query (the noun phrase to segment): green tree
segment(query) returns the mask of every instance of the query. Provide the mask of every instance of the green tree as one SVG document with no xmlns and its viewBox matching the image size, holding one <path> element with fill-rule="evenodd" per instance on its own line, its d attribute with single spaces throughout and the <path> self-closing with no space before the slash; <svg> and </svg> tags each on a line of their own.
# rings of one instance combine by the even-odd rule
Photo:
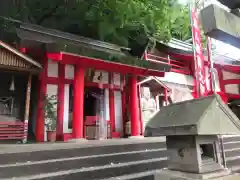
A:
<svg viewBox="0 0 240 180">
<path fill-rule="evenodd" d="M 186 40 L 190 39 L 192 36 L 190 19 L 189 8 L 188 6 L 184 5 L 175 4 L 172 8 L 171 25 L 171 33 L 172 37 L 176 38 L 177 39 L 185 41 Z"/>
<path fill-rule="evenodd" d="M 179 39 L 183 40 L 187 38 L 189 34 L 189 19 L 186 11 L 182 5 L 178 4 L 173 0 L 53 0 L 49 1 L 43 0 L 22 0 L 13 2 L 20 2 L 12 6 L 11 10 L 7 12 L 6 16 L 17 19 L 40 25 L 65 31 L 76 34 L 125 46 L 134 47 L 143 46 L 148 43 L 148 37 L 156 37 L 164 41 L 168 41 L 172 36 Z M 11 30 L 10 26 L 6 26 Z"/>
</svg>

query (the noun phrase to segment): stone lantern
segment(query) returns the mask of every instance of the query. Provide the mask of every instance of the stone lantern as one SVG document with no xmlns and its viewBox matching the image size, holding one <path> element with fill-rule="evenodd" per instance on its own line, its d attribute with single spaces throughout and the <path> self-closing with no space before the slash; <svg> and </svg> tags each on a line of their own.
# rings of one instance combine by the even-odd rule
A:
<svg viewBox="0 0 240 180">
<path fill-rule="evenodd" d="M 155 180 L 186 180 L 209 179 L 227 179 L 233 176 L 240 178 L 240 176 L 234 175 L 222 165 L 222 161 L 218 135 L 233 135 L 240 134 L 240 121 L 232 111 L 226 105 L 222 103 L 221 98 L 217 95 L 207 97 L 178 103 L 165 107 L 150 120 L 146 127 L 145 133 L 152 136 L 161 135 L 166 136 L 166 141 L 167 149 L 169 152 L 169 159 L 168 168 L 163 170 L 161 173 L 155 175 Z"/>
</svg>

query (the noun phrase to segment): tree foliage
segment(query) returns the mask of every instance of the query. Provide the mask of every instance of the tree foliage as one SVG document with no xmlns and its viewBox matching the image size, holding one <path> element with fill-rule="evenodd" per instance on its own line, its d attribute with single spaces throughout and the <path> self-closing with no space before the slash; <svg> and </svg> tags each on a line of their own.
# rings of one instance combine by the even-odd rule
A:
<svg viewBox="0 0 240 180">
<path fill-rule="evenodd" d="M 186 40 L 190 35 L 189 18 L 187 11 L 180 5 L 173 0 L 53 0 L 49 1 L 43 0 L 17 0 L 18 3 L 13 6 L 6 16 L 36 24 L 65 31 L 76 34 L 113 43 L 129 47 L 146 44 L 149 37 L 157 37 L 164 41 L 168 41 L 172 36 L 176 38 Z"/>
<path fill-rule="evenodd" d="M 191 28 L 190 17 L 189 10 L 188 6 L 181 5 L 177 4 L 175 4 L 172 8 L 171 25 L 171 33 L 172 37 L 177 38 L 175 39 L 183 40 L 183 41 L 187 40 L 192 37 Z"/>
</svg>

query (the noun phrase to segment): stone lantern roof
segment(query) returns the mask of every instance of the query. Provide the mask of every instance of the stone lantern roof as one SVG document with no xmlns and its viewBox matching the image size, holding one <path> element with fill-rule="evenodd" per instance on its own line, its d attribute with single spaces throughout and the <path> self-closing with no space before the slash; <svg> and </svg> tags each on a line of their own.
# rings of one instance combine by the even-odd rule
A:
<svg viewBox="0 0 240 180">
<path fill-rule="evenodd" d="M 233 135 L 240 134 L 240 121 L 234 113 L 222 102 L 221 98 L 217 95 L 215 95 L 206 97 L 178 103 L 170 105 L 161 109 L 149 122 L 146 127 L 145 132 L 146 137 L 151 133 L 151 136 L 160 135 L 168 136 L 183 135 Z"/>
</svg>

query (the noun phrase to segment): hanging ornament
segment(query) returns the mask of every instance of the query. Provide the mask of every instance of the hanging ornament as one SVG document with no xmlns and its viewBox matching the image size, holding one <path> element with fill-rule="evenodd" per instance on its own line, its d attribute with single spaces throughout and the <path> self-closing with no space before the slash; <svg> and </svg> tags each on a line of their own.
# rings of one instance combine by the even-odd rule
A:
<svg viewBox="0 0 240 180">
<path fill-rule="evenodd" d="M 14 77 L 12 76 L 11 82 L 9 90 L 11 91 L 15 91 L 15 88 Z"/>
</svg>

